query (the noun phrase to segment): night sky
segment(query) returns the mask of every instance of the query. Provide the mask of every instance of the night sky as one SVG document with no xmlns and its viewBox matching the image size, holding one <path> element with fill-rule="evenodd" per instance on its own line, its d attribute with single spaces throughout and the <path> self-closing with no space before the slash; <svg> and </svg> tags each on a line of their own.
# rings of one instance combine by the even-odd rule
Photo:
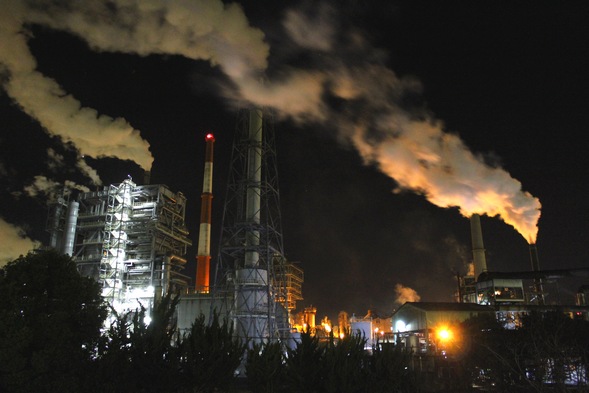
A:
<svg viewBox="0 0 589 393">
<path fill-rule="evenodd" d="M 251 104 L 271 106 L 275 114 L 285 256 L 305 269 L 302 307 L 313 305 L 334 321 L 341 310 L 363 316 L 369 308 L 386 315 L 405 300 L 452 301 L 457 273 L 464 274 L 472 257 L 468 214 L 480 212 L 489 271 L 530 271 L 528 240 L 536 235 L 541 269 L 589 268 L 589 157 L 585 143 L 589 118 L 589 5 L 583 2 L 362 1 L 322 2 L 247 1 L 239 5 L 214 1 L 167 2 L 119 1 L 91 5 L 74 1 L 62 8 L 40 0 L 25 9 L 20 0 L 0 1 L 0 258 L 3 263 L 29 250 L 33 241 L 46 242 L 47 202 L 64 183 L 72 190 L 85 190 L 123 181 L 129 174 L 141 185 L 143 169 L 151 166 L 151 183 L 162 183 L 188 196 L 187 220 L 194 245 L 197 239 L 206 132 L 215 133 L 212 255 L 215 262 L 230 154 L 238 105 Z M 548 301 L 574 302 L 574 294 L 589 278 L 573 278 L 549 285 Z M 194 276 L 196 246 L 188 252 L 188 274 Z"/>
</svg>

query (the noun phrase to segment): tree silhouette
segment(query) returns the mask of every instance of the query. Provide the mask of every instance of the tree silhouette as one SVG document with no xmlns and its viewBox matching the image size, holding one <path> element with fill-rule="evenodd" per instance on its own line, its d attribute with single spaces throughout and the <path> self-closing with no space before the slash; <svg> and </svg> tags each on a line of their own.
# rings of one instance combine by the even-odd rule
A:
<svg viewBox="0 0 589 393">
<path fill-rule="evenodd" d="M 58 392 L 83 390 L 85 379 L 93 358 L 107 310 L 100 293 L 99 285 L 90 279 L 80 276 L 71 257 L 52 251 L 45 251 L 22 256 L 0 269 L 0 391 Z"/>
</svg>

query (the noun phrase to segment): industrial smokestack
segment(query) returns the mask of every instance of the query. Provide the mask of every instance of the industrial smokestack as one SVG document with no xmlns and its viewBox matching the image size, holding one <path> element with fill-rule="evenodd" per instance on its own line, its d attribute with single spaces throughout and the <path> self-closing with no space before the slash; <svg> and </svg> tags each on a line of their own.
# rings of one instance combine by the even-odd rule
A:
<svg viewBox="0 0 589 393">
<path fill-rule="evenodd" d="M 478 214 L 474 214 L 470 217 L 472 245 L 473 259 L 475 278 L 477 281 L 480 274 L 487 271 L 487 267 L 485 254 L 485 250 L 483 242 L 482 231 L 480 221 L 480 217 Z"/>
<path fill-rule="evenodd" d="M 539 260 L 537 248 L 535 243 L 531 243 L 529 246 L 532 269 L 535 272 L 539 271 Z M 537 303 L 540 305 L 544 305 L 544 298 L 543 287 L 541 278 L 535 278 L 534 283 L 535 281 L 535 288 L 537 299 Z"/>
<path fill-rule="evenodd" d="M 144 174 L 143 185 L 150 185 L 151 177 L 151 172 L 147 170 L 143 172 L 145 173 Z"/>
<path fill-rule="evenodd" d="M 195 288 L 196 292 L 209 293 L 210 277 L 210 246 L 212 201 L 213 197 L 212 190 L 213 166 L 213 147 L 215 139 L 212 133 L 208 133 L 205 137 L 206 146 L 205 159 L 203 182 L 203 191 L 201 195 L 201 214 L 199 238 L 198 243 L 197 260 L 196 279 Z"/>
<path fill-rule="evenodd" d="M 248 150 L 248 160 L 247 177 L 248 185 L 246 199 L 246 221 L 254 228 L 260 224 L 261 204 L 262 158 L 262 144 L 263 112 L 259 109 L 252 109 L 249 113 L 249 136 L 251 145 Z M 259 263 L 259 252 L 254 250 L 260 245 L 260 234 L 258 230 L 252 229 L 246 235 L 246 246 L 253 251 L 247 251 L 245 257 L 245 267 L 258 267 Z"/>
</svg>

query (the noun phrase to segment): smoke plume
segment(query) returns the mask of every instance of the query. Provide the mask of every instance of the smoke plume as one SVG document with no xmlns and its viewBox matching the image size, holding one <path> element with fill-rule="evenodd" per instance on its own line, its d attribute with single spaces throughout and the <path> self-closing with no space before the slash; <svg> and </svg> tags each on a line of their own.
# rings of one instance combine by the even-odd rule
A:
<svg viewBox="0 0 589 393">
<path fill-rule="evenodd" d="M 27 237 L 22 229 L 5 221 L 4 219 L 0 217 L 0 267 L 3 267 L 7 263 L 17 258 L 21 255 L 25 255 L 30 251 L 38 247 L 40 245 Z"/>
<path fill-rule="evenodd" d="M 132 160 L 146 170 L 150 170 L 153 160 L 149 148 L 149 143 L 141 138 L 140 133 L 123 119 L 116 119 L 100 114 L 94 109 L 82 107 L 81 103 L 62 89 L 56 81 L 43 75 L 35 69 L 37 65 L 27 45 L 26 23 L 35 22 L 30 19 L 31 9 L 24 7 L 25 2 L 15 1 L 6 1 L 0 17 L 0 41 L 4 44 L 0 45 L 0 73 L 5 74 L 3 88 L 22 110 L 41 124 L 47 132 L 60 137 L 64 143 L 72 142 L 82 154 L 98 158 L 106 156 Z"/>
<path fill-rule="evenodd" d="M 280 79 L 261 85 L 252 80 L 242 80 L 240 93 L 245 99 L 258 105 L 273 107 L 283 115 L 300 122 L 316 122 L 337 127 L 339 139 L 354 146 L 368 165 L 373 165 L 397 182 L 398 187 L 395 191 L 409 190 L 423 195 L 434 205 L 444 208 L 455 207 L 466 217 L 476 214 L 498 217 L 513 227 L 530 243 L 535 243 L 541 206 L 539 200 L 522 189 L 522 184 L 502 168 L 488 165 L 482 156 L 472 153 L 457 134 L 446 131 L 441 121 L 435 118 L 422 108 L 412 108 L 410 103 L 421 91 L 420 83 L 410 78 L 401 78 L 383 65 L 378 51 L 370 48 L 361 35 L 353 31 L 346 37 L 334 37 L 333 30 L 323 27 L 326 36 L 321 39 L 314 37 L 300 38 L 307 31 L 317 34 L 318 30 L 311 28 L 313 19 L 291 10 L 285 22 L 286 30 L 292 34 L 292 41 L 315 54 L 317 66 L 301 70 L 289 70 L 281 75 Z M 320 46 L 310 46 L 311 41 L 322 42 Z"/>
<path fill-rule="evenodd" d="M 10 44 L 0 49 L 0 60 L 8 70 L 10 77 L 4 87 L 26 112 L 37 119 L 51 132 L 75 143 L 82 152 L 93 156 L 110 155 L 134 160 L 146 169 L 152 164 L 147 142 L 123 119 L 113 119 L 84 107 L 61 89 L 57 83 L 35 71 L 35 62 L 28 50 L 22 27 L 24 23 L 35 23 L 70 32 L 84 39 L 94 50 L 129 53 L 140 55 L 171 54 L 207 61 L 221 69 L 234 83 L 224 91 L 227 99 L 273 108 L 279 115 L 303 123 L 320 123 L 336 129 L 338 139 L 355 147 L 367 165 L 373 165 L 398 183 L 396 191 L 408 190 L 421 194 L 431 203 L 443 208 L 455 207 L 466 217 L 476 214 L 498 217 L 513 227 L 530 243 L 535 243 L 541 206 L 539 200 L 523 190 L 521 183 L 503 169 L 487 164 L 482 157 L 471 152 L 459 136 L 444 129 L 443 123 L 415 104 L 415 98 L 420 95 L 420 83 L 410 78 L 400 78 L 384 65 L 382 53 L 369 45 L 358 31 L 336 27 L 336 10 L 325 5 L 318 6 L 313 13 L 291 10 L 285 14 L 284 26 L 292 47 L 309 59 L 304 68 L 277 67 L 260 83 L 266 69 L 269 49 L 260 30 L 251 27 L 241 7 L 236 4 L 224 4 L 219 0 L 181 1 L 167 2 L 163 1 L 117 0 L 108 2 L 38 1 L 25 9 L 15 0 L 10 2 L 12 12 L 5 12 L 0 20 L 1 40 Z"/>
<path fill-rule="evenodd" d="M 396 296 L 395 303 L 402 305 L 408 302 L 419 302 L 421 298 L 415 290 L 411 288 L 403 286 L 403 285 L 399 283 L 395 285 L 395 290 Z"/>
<path fill-rule="evenodd" d="M 89 188 L 85 186 L 79 185 L 72 181 L 67 180 L 62 184 L 47 178 L 47 177 L 39 175 L 35 177 L 33 182 L 24 188 L 24 192 L 29 196 L 33 198 L 43 194 L 48 204 L 56 202 L 59 196 L 67 196 L 74 190 L 78 190 L 82 192 L 90 192 Z"/>
</svg>

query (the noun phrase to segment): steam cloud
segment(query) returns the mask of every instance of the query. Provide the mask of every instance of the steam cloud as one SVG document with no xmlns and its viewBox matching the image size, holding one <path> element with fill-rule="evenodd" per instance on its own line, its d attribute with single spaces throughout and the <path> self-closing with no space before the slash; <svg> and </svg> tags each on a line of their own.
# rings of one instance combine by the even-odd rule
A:
<svg viewBox="0 0 589 393">
<path fill-rule="evenodd" d="M 403 286 L 402 284 L 396 284 L 395 288 L 395 292 L 397 297 L 394 302 L 402 305 L 408 302 L 419 302 L 421 298 L 415 290 L 411 288 Z"/>
<path fill-rule="evenodd" d="M 76 184 L 75 182 L 67 180 L 62 184 L 47 178 L 47 177 L 38 175 L 34 177 L 34 182 L 24 188 L 26 194 L 31 197 L 35 197 L 40 194 L 44 194 L 48 204 L 56 201 L 59 196 L 63 194 L 66 196 L 70 194 L 72 190 L 78 190 L 82 192 L 89 192 L 90 190 L 88 187 Z"/>
<path fill-rule="evenodd" d="M 8 44 L 0 48 L 0 60 L 10 75 L 4 87 L 10 96 L 22 106 L 24 111 L 41 122 L 50 132 L 76 144 L 82 153 L 94 156 L 110 155 L 133 160 L 146 169 L 153 162 L 147 144 L 133 128 L 122 119 L 113 119 L 85 107 L 62 90 L 57 83 L 35 71 L 36 64 L 27 47 L 26 38 L 22 31 L 23 24 L 35 23 L 70 32 L 86 40 L 96 51 L 113 51 L 140 55 L 157 54 L 173 54 L 208 61 L 222 70 L 237 88 L 228 88 L 223 92 L 230 100 L 245 100 L 254 105 L 274 108 L 283 116 L 302 123 L 312 122 L 336 126 L 339 140 L 354 145 L 367 164 L 374 165 L 397 182 L 398 190 L 410 190 L 424 195 L 431 203 L 443 208 L 457 207 L 466 218 L 475 213 L 498 217 L 513 227 L 530 243 L 535 242 L 541 206 L 539 200 L 523 190 L 521 184 L 501 168 L 491 166 L 470 151 L 457 135 L 447 132 L 440 121 L 424 113 L 407 107 L 407 98 L 420 94 L 420 85 L 417 81 L 399 77 L 383 65 L 379 51 L 372 49 L 358 32 L 342 33 L 335 24 L 335 10 L 326 5 L 320 5 L 312 16 L 300 11 L 290 10 L 286 15 L 284 26 L 294 48 L 313 59 L 305 69 L 283 68 L 272 74 L 272 79 L 262 84 L 259 79 L 266 70 L 269 49 L 260 30 L 251 27 L 240 6 L 235 4 L 224 5 L 220 0 L 181 1 L 167 2 L 163 1 L 117 0 L 109 2 L 37 1 L 25 8 L 17 0 L 8 1 L 10 10 L 0 17 L 0 40 Z"/>
<path fill-rule="evenodd" d="M 0 216 L 0 238 L 2 241 L 0 244 L 0 267 L 2 267 L 8 262 L 15 259 L 20 255 L 25 255 L 30 251 L 38 247 L 38 243 L 25 236 L 23 229 L 7 222 L 2 218 Z"/>
<path fill-rule="evenodd" d="M 150 170 L 153 159 L 149 151 L 149 144 L 141 138 L 140 134 L 122 118 L 114 119 L 106 115 L 101 115 L 94 109 L 82 107 L 80 102 L 63 90 L 56 81 L 43 75 L 36 70 L 36 62 L 29 50 L 27 43 L 27 37 L 23 27 L 25 23 L 35 22 L 28 17 L 33 16 L 21 1 L 9 1 L 2 6 L 6 7 L 0 15 L 0 40 L 3 44 L 0 48 L 0 71 L 8 76 L 2 86 L 10 97 L 19 104 L 23 111 L 36 120 L 51 134 L 58 136 L 65 142 L 71 142 L 84 154 L 94 157 L 109 156 L 132 160 L 146 170 Z"/>
</svg>

